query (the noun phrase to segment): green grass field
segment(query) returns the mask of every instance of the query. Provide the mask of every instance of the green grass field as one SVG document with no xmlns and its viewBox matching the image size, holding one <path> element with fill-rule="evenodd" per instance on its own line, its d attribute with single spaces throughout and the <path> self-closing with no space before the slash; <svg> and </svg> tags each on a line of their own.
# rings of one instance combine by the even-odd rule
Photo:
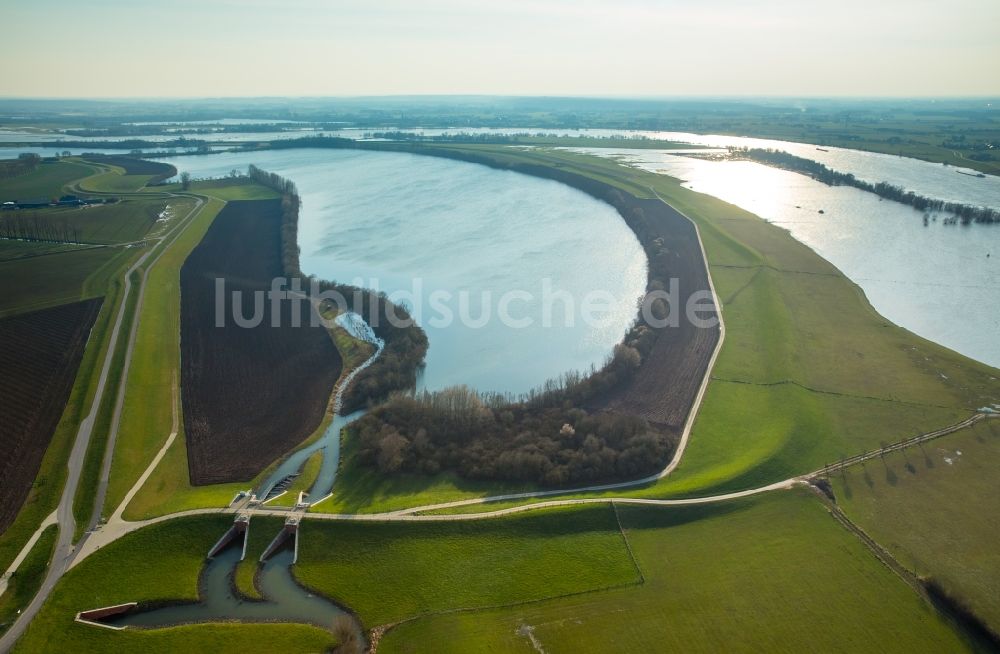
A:
<svg viewBox="0 0 1000 654">
<path fill-rule="evenodd" d="M 45 530 L 9 581 L 8 587 L 5 593 L 0 596 L 0 635 L 12 624 L 18 613 L 27 606 L 41 585 L 55 545 L 58 528 L 53 524 Z"/>
<path fill-rule="evenodd" d="M 299 560 L 294 573 L 303 584 L 355 610 L 367 628 L 389 624 L 421 614 L 528 602 L 609 588 L 633 586 L 641 581 L 610 506 L 571 508 L 503 520 L 415 524 L 387 523 L 327 523 L 307 520 L 300 528 Z"/>
<path fill-rule="evenodd" d="M 285 649 L 292 643 L 297 649 L 288 651 L 323 651 L 331 646 L 333 639 L 329 633 L 314 627 L 287 624 L 251 625 L 222 624 L 196 625 L 163 629 L 113 631 L 73 622 L 77 611 L 131 601 L 162 599 L 196 600 L 198 596 L 198 578 L 206 552 L 231 523 L 231 517 L 211 516 L 170 521 L 141 530 L 105 547 L 68 572 L 15 648 L 14 652 L 141 652 L 146 654 L 160 652 L 232 651 L 269 653 Z"/>
<path fill-rule="evenodd" d="M 387 632 L 378 652 L 459 652 L 480 651 L 572 653 L 617 651 L 754 652 L 849 651 L 914 652 L 965 651 L 965 645 L 931 609 L 827 514 L 823 506 L 805 491 L 788 491 L 751 501 L 689 508 L 619 508 L 621 519 L 646 582 L 640 586 L 492 610 L 433 615 L 407 622 Z M 396 599 L 389 594 L 382 601 L 395 605 Z"/>
<path fill-rule="evenodd" d="M 1000 420 L 993 419 L 927 443 L 921 447 L 891 453 L 884 458 L 853 467 L 832 476 L 831 480 L 838 503 L 850 518 L 890 551 L 906 567 L 920 576 L 934 578 L 953 596 L 965 603 L 996 632 L 1000 632 L 1000 551 L 996 545 L 1000 537 L 1000 521 L 993 507 L 997 491 L 996 471 L 1000 463 Z"/>
<path fill-rule="evenodd" d="M 94 510 L 94 502 L 113 417 L 117 392 L 121 380 L 128 341 L 127 335 L 135 318 L 135 310 L 138 300 L 138 288 L 140 277 L 139 271 L 133 271 L 130 280 L 132 288 L 127 299 L 120 334 L 109 372 L 103 400 L 98 409 L 74 501 L 73 509 L 76 526 L 75 538 L 79 538 L 88 527 Z"/>
<path fill-rule="evenodd" d="M 216 180 L 192 181 L 190 185 L 189 192 L 212 196 L 224 200 L 242 200 L 273 199 L 281 196 L 275 191 L 266 187 L 251 183 L 245 178 L 225 178 Z M 158 191 L 180 192 L 182 188 L 180 182 L 153 187 Z"/>
<path fill-rule="evenodd" d="M 149 200 L 125 200 L 112 204 L 102 204 L 79 207 L 57 207 L 21 212 L 12 212 L 12 215 L 24 215 L 32 219 L 55 224 L 65 224 L 79 230 L 78 241 L 86 243 L 96 243 L 101 244 L 130 242 L 139 240 L 146 236 L 158 219 L 167 204 L 180 205 L 182 201 L 168 201 L 160 199 Z"/>
<path fill-rule="evenodd" d="M 34 242 L 27 242 L 8 240 L 0 240 L 0 263 L 13 260 L 37 257 L 90 248 L 95 246 L 84 246 L 60 243 Z"/>
<path fill-rule="evenodd" d="M 0 181 L 0 201 L 47 199 L 57 198 L 64 194 L 64 186 L 74 181 L 89 176 L 93 172 L 90 167 L 76 163 L 65 161 L 40 163 L 37 169 L 29 173 Z"/>
<path fill-rule="evenodd" d="M 103 194 L 128 194 L 138 192 L 155 176 L 151 175 L 123 175 L 116 167 L 110 167 L 108 171 L 87 178 L 79 182 L 78 186 L 82 191 Z"/>
</svg>

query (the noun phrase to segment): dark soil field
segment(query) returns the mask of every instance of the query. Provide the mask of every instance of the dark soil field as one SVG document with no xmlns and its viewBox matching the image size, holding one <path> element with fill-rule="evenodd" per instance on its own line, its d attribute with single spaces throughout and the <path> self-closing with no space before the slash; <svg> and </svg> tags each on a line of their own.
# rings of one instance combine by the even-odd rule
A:
<svg viewBox="0 0 1000 654">
<path fill-rule="evenodd" d="M 90 332 L 101 306 L 102 299 L 90 299 L 0 320 L 0 480 L 0 534 L 10 525 L 27 496 L 69 396 Z"/>
<path fill-rule="evenodd" d="M 665 266 L 671 277 L 679 279 L 679 295 L 676 310 L 681 313 L 678 325 L 663 328 L 653 347 L 632 379 L 599 403 L 602 408 L 637 416 L 674 431 L 682 429 L 706 370 L 719 336 L 719 327 L 697 327 L 686 317 L 684 308 L 692 294 L 710 289 L 704 262 L 694 226 L 673 208 L 658 200 L 642 200 L 623 193 L 627 203 L 641 208 L 654 239 L 662 239 L 662 256 L 666 258 Z M 698 315 L 702 319 L 712 317 L 712 312 L 705 312 Z M 708 300 L 699 305 L 711 305 Z"/>
<path fill-rule="evenodd" d="M 242 315 L 249 318 L 254 314 L 253 291 L 268 291 L 272 279 L 282 275 L 280 227 L 282 215 L 281 200 L 230 201 L 181 269 L 181 338 L 183 410 L 191 483 L 195 485 L 249 480 L 308 436 L 318 427 L 343 363 L 328 332 L 322 326 L 310 327 L 308 314 L 302 302 L 302 325 L 292 327 L 290 302 L 281 302 L 281 320 L 273 327 L 270 318 L 270 302 L 264 302 L 264 320 L 257 327 L 239 327 L 232 318 L 232 290 L 242 291 Z M 224 327 L 216 327 L 215 279 L 226 279 L 227 312 Z"/>
<path fill-rule="evenodd" d="M 111 155 L 89 155 L 86 160 L 94 162 L 123 168 L 126 175 L 154 175 L 150 183 L 155 183 L 175 176 L 177 172 L 176 168 L 169 164 L 132 157 Z"/>
</svg>

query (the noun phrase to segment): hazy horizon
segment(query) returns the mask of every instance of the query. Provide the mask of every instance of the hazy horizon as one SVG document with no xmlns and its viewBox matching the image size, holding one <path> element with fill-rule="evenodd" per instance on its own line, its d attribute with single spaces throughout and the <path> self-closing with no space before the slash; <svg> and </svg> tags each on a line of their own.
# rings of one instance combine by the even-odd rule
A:
<svg viewBox="0 0 1000 654">
<path fill-rule="evenodd" d="M 848 0 L 842 3 L 778 0 L 749 6 L 736 0 L 692 1 L 629 0 L 609 6 L 594 0 L 514 0 L 498 6 L 469 6 L 456 0 L 435 0 L 418 6 L 398 0 L 371 3 L 349 0 L 334 5 L 320 0 L 180 0 L 165 6 L 113 0 L 78 3 L 67 0 L 40 0 L 5 6 L 0 12 L 8 28 L 0 45 L 0 96 L 13 98 L 171 99 L 262 97 L 525 96 L 656 99 L 693 97 L 828 98 L 980 98 L 1000 96 L 1000 43 L 993 28 L 1000 23 L 1000 3 L 990 0 L 956 0 L 952 3 Z"/>
</svg>

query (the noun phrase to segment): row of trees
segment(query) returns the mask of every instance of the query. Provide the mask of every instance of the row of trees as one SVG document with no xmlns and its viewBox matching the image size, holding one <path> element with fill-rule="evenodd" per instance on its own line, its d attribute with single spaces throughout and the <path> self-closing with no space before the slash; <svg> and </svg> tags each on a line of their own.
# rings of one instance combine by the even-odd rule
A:
<svg viewBox="0 0 1000 654">
<path fill-rule="evenodd" d="M 386 474 L 405 472 L 431 474 L 449 469 L 468 479 L 522 481 L 556 487 L 639 477 L 654 473 L 665 465 L 672 450 L 670 439 L 639 418 L 616 414 L 590 414 L 579 408 L 552 407 L 534 411 L 522 405 L 503 407 L 490 407 L 473 391 L 463 386 L 437 393 L 394 397 L 356 423 L 360 460 Z"/>
<path fill-rule="evenodd" d="M 832 186 L 841 185 L 850 186 L 874 193 L 881 197 L 909 205 L 921 211 L 941 211 L 953 214 L 964 224 L 975 223 L 1000 223 L 1000 209 L 970 205 L 931 198 L 908 191 L 901 187 L 884 182 L 873 183 L 857 179 L 853 174 L 836 171 L 816 161 L 796 156 L 780 150 L 749 148 L 734 148 L 730 151 L 737 157 L 805 174 L 819 181 Z"/>
<path fill-rule="evenodd" d="M 33 241 L 64 243 L 80 243 L 80 229 L 69 222 L 42 219 L 35 215 L 15 214 L 0 220 L 0 238 Z"/>
<path fill-rule="evenodd" d="M 41 158 L 38 154 L 30 153 L 21 153 L 17 159 L 0 161 L 0 180 L 12 178 L 31 172 L 37 168 L 41 162 Z"/>
</svg>

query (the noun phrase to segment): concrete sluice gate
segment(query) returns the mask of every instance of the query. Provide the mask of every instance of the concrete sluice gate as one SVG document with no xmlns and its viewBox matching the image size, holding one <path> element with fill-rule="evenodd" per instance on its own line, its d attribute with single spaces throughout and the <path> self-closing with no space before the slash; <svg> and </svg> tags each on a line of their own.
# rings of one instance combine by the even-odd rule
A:
<svg viewBox="0 0 1000 654">
<path fill-rule="evenodd" d="M 261 563 L 265 562 L 286 545 L 291 538 L 292 544 L 292 564 L 297 563 L 298 551 L 299 518 L 293 516 L 288 518 L 283 527 L 274 538 L 262 554 L 259 560 Z"/>
<path fill-rule="evenodd" d="M 236 589 L 233 582 L 237 567 L 245 558 L 248 539 L 249 515 L 241 514 L 211 550 L 199 577 L 199 600 L 175 603 L 151 601 L 133 602 L 83 611 L 76 616 L 77 621 L 96 627 L 115 629 L 154 629 L 189 624 L 212 622 L 237 622 L 250 623 L 283 622 L 313 625 L 329 631 L 346 616 L 357 642 L 366 643 L 364 631 L 355 616 L 324 597 L 314 594 L 298 584 L 291 573 L 291 567 L 297 559 L 300 516 L 289 516 L 266 550 L 256 571 L 255 585 L 264 599 L 250 599 Z"/>
<path fill-rule="evenodd" d="M 242 554 L 239 560 L 241 561 L 245 558 L 248 539 L 249 523 L 250 519 L 249 514 L 241 513 L 236 518 L 233 525 L 215 544 L 208 552 L 207 558 L 211 559 L 227 548 L 232 542 L 238 538 L 243 538 Z"/>
</svg>

